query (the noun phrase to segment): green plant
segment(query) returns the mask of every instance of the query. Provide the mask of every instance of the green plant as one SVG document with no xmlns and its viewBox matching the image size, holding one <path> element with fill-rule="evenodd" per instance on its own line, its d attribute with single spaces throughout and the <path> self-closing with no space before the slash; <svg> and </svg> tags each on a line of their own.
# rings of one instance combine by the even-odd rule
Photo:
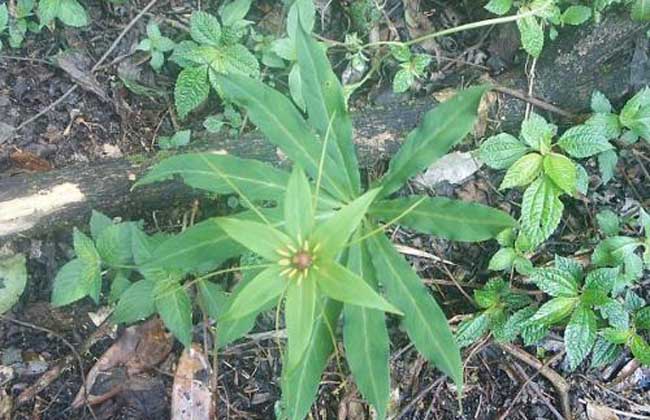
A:
<svg viewBox="0 0 650 420">
<path fill-rule="evenodd" d="M 180 117 L 184 118 L 208 98 L 211 86 L 218 93 L 222 92 L 215 77 L 219 74 L 242 74 L 254 77 L 259 77 L 259 65 L 255 57 L 241 41 L 246 32 L 249 22 L 243 19 L 250 6 L 250 0 L 236 0 L 221 9 L 221 19 L 223 26 L 217 18 L 205 12 L 199 11 L 193 13 L 190 22 L 190 32 L 192 40 L 181 41 L 176 46 L 170 60 L 176 63 L 183 68 L 177 78 L 174 92 L 175 104 Z"/>
<path fill-rule="evenodd" d="M 496 169 L 508 169 L 499 189 L 527 186 L 523 196 L 520 221 L 521 225 L 519 236 L 524 234 L 526 238 L 519 238 L 521 250 L 531 250 L 538 246 L 552 234 L 560 222 L 564 207 L 560 199 L 563 194 L 574 196 L 579 192 L 585 194 L 588 187 L 588 177 L 584 167 L 558 151 L 564 152 L 573 158 L 587 158 L 614 149 L 601 130 L 591 125 L 585 124 L 572 127 L 565 131 L 556 142 L 553 141 L 558 128 L 533 112 L 522 124 L 519 138 L 503 133 L 488 138 L 481 145 L 478 152 L 480 159 L 490 167 Z"/>
<path fill-rule="evenodd" d="M 485 7 L 489 11 L 498 15 L 506 15 L 513 7 L 517 9 L 519 14 L 525 13 L 540 8 L 540 13 L 518 20 L 517 24 L 523 49 L 533 57 L 539 57 L 544 45 L 544 26 L 549 26 L 549 36 L 552 41 L 557 35 L 557 26 L 562 27 L 566 25 L 579 25 L 589 20 L 592 14 L 592 9 L 586 6 L 573 4 L 559 0 L 527 0 L 523 1 L 503 0 L 490 0 Z M 562 9 L 565 4 L 569 5 Z"/>
<path fill-rule="evenodd" d="M 162 136 L 158 138 L 158 144 L 160 148 L 164 150 L 169 149 L 174 149 L 185 146 L 190 143 L 191 134 L 191 130 L 180 130 L 172 135 L 171 137 L 167 136 Z"/>
<path fill-rule="evenodd" d="M 600 15 L 608 8 L 613 5 L 622 4 L 629 5 L 632 19 L 639 21 L 646 21 L 650 20 L 650 9 L 646 0 L 592 0 L 592 6 L 597 19 L 600 19 Z"/>
<path fill-rule="evenodd" d="M 8 28 L 9 18 L 8 9 L 6 4 L 2 4 L 1 6 L 0 4 L 0 34 L 1 34 Z M 0 39 L 0 51 L 2 48 L 2 42 Z"/>
<path fill-rule="evenodd" d="M 405 46 L 399 47 L 391 47 L 391 55 L 400 63 L 400 68 L 395 75 L 393 81 L 393 91 L 399 93 L 407 91 L 413 84 L 416 79 L 422 77 L 427 67 L 431 61 L 431 56 L 427 54 L 412 54 L 409 48 Z"/>
<path fill-rule="evenodd" d="M 57 19 L 66 25 L 76 27 L 81 27 L 89 24 L 89 19 L 85 9 L 77 0 L 39 0 L 38 7 L 38 13 L 41 25 L 52 27 Z"/>
<path fill-rule="evenodd" d="M 150 62 L 151 67 L 157 72 L 160 71 L 165 62 L 165 58 L 164 54 L 173 50 L 176 44 L 169 38 L 162 35 L 158 24 L 154 21 L 150 21 L 146 27 L 147 37 L 138 44 L 137 49 L 150 53 L 151 57 Z"/>
<path fill-rule="evenodd" d="M 301 419 L 308 413 L 329 356 L 335 348 L 333 340 L 341 313 L 343 317 L 343 337 L 348 364 L 362 394 L 374 405 L 380 417 L 385 417 L 389 396 L 389 339 L 383 309 L 401 313 L 405 330 L 423 356 L 462 385 L 461 357 L 444 315 L 415 272 L 382 232 L 394 222 L 421 232 L 461 241 L 484 241 L 516 223 L 505 213 L 485 206 L 435 197 L 417 196 L 390 198 L 411 176 L 424 169 L 469 133 L 475 121 L 479 102 L 487 86 L 470 88 L 426 114 L 420 127 L 410 133 L 401 149 L 391 161 L 388 172 L 364 194 L 352 141 L 352 127 L 340 83 L 333 72 L 323 49 L 298 25 L 295 39 L 309 124 L 286 97 L 257 80 L 237 73 L 212 75 L 225 96 L 246 110 L 251 121 L 295 163 L 313 179 L 310 183 L 298 168 L 291 174 L 256 161 L 216 154 L 189 154 L 170 157 L 153 167 L 137 186 L 179 176 L 190 186 L 218 194 L 238 194 L 245 210 L 229 217 L 208 219 L 168 239 L 136 257 L 135 236 L 130 240 L 134 263 L 141 279 L 129 285 L 128 291 L 119 296 L 114 319 L 130 323 L 158 311 L 168 327 L 187 346 L 191 341 L 191 301 L 187 290 L 195 287 L 199 306 L 217 321 L 217 343 L 223 346 L 251 329 L 257 314 L 276 305 L 286 288 L 284 313 L 289 333 L 289 346 L 281 383 L 283 394 L 282 417 Z M 243 276 L 228 299 L 210 277 L 241 270 Z M 82 252 L 77 260 L 88 261 L 94 280 L 101 260 L 93 252 Z M 57 293 L 55 303 L 65 304 L 89 293 L 97 298 L 96 286 L 63 298 Z M 226 261 L 240 256 L 239 266 L 213 271 Z M 264 290 L 263 304 L 253 298 Z M 246 247 L 254 250 L 258 258 L 245 253 Z M 138 242 L 149 242 L 140 232 Z"/>
<path fill-rule="evenodd" d="M 468 346 L 490 331 L 497 341 L 511 342 L 522 333 L 525 321 L 534 313 L 534 308 L 528 306 L 533 302 L 528 295 L 512 291 L 507 283 L 501 279 L 492 279 L 481 289 L 474 291 L 474 298 L 481 311 L 476 313 L 470 318 L 461 323 L 456 333 L 456 341 L 460 347 Z M 523 332 L 523 334 L 531 334 L 531 332 Z M 540 329 L 534 327 L 528 329 Z M 543 330 L 544 336 L 547 331 Z"/>
<path fill-rule="evenodd" d="M 12 20 L 9 14 L 9 10 L 6 4 L 0 5 L 0 33 L 7 29 L 9 38 L 9 44 L 11 48 L 18 48 L 21 46 L 27 31 L 37 32 L 41 29 L 38 24 L 30 19 L 33 14 L 34 4 L 33 0 L 17 0 L 15 6 L 15 15 Z"/>
<path fill-rule="evenodd" d="M 27 274 L 26 259 L 24 255 L 20 254 L 10 254 L 6 255 L 0 255 L 0 316 L 10 310 L 13 305 L 17 303 L 25 288 L 27 281 Z"/>
</svg>

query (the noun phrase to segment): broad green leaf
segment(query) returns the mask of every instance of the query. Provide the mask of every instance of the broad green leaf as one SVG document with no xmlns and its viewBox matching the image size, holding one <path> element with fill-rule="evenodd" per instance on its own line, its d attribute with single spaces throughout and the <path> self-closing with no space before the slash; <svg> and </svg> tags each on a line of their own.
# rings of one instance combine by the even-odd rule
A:
<svg viewBox="0 0 650 420">
<path fill-rule="evenodd" d="M 243 159 L 228 155 L 220 155 L 208 153 L 192 153 L 173 156 L 162 161 L 151 168 L 146 175 L 137 182 L 134 187 L 145 185 L 155 182 L 171 179 L 175 176 L 180 176 L 184 183 L 192 187 L 219 194 L 230 194 L 242 192 L 251 200 L 279 200 L 285 193 L 289 177 L 288 173 L 256 160 L 250 159 Z"/>
<path fill-rule="evenodd" d="M 499 292 L 495 290 L 483 289 L 479 289 L 474 291 L 474 298 L 478 306 L 483 309 L 489 308 L 499 303 L 500 297 Z"/>
<path fill-rule="evenodd" d="M 591 108 L 593 112 L 598 113 L 611 113 L 613 109 L 611 104 L 609 100 L 602 92 L 596 90 L 592 92 L 591 103 Z"/>
<path fill-rule="evenodd" d="M 174 133 L 171 137 L 167 136 L 160 136 L 157 141 L 159 147 L 163 150 L 177 149 L 184 146 L 188 145 L 190 141 L 191 137 L 191 130 L 181 130 Z"/>
<path fill-rule="evenodd" d="M 85 9 L 77 0 L 59 0 L 60 2 L 57 17 L 66 25 L 76 27 L 81 27 L 89 24 L 89 19 Z"/>
<path fill-rule="evenodd" d="M 526 322 L 533 316 L 536 311 L 535 307 L 527 306 L 510 315 L 503 326 L 500 339 L 506 342 L 510 342 L 515 340 L 517 336 L 521 334 L 525 327 Z"/>
<path fill-rule="evenodd" d="M 281 148 L 287 156 L 302 167 L 313 179 L 317 179 L 319 174 L 319 165 L 322 146 L 311 132 L 311 129 L 291 102 L 282 94 L 258 81 L 244 76 L 232 74 L 227 77 L 216 75 L 217 80 L 228 98 L 246 109 L 251 120 L 266 136 L 271 143 Z M 346 199 L 350 197 L 350 192 L 344 188 L 347 184 L 344 173 L 337 167 L 332 159 L 326 154 L 322 176 L 323 187 L 335 197 L 341 199 Z"/>
<path fill-rule="evenodd" d="M 97 247 L 97 251 L 103 262 L 110 266 L 127 265 L 133 261 L 131 235 L 132 237 L 132 230 L 131 223 L 121 223 L 117 224 L 112 224 L 101 231 L 96 241 Z"/>
<path fill-rule="evenodd" d="M 590 182 L 589 176 L 587 172 L 583 166 L 577 163 L 576 190 L 581 194 L 586 195 L 588 191 L 589 185 L 589 180 Z"/>
<path fill-rule="evenodd" d="M 551 325 L 562 320 L 571 314 L 576 306 L 580 303 L 578 297 L 556 297 L 543 304 L 529 321 L 532 322 L 536 322 Z"/>
<path fill-rule="evenodd" d="M 558 146 L 574 158 L 586 158 L 614 148 L 607 140 L 603 133 L 596 127 L 589 125 L 580 125 L 571 128 L 565 131 L 557 142 Z"/>
<path fill-rule="evenodd" d="M 208 69 L 206 65 L 192 67 L 187 67 L 181 71 L 177 79 L 174 91 L 175 105 L 180 118 L 183 119 L 193 110 L 203 103 L 207 98 L 209 93 L 210 87 L 207 76 Z"/>
<path fill-rule="evenodd" d="M 470 203 L 439 197 L 426 197 L 418 206 L 413 206 L 424 197 L 413 196 L 378 202 L 373 205 L 370 210 L 371 215 L 387 222 L 401 216 L 397 223 L 423 233 L 439 236 L 450 240 L 475 242 L 493 238 L 505 229 L 515 226 L 517 222 L 504 212 L 476 203 Z"/>
<path fill-rule="evenodd" d="M 190 24 L 191 38 L 200 44 L 207 44 L 216 47 L 220 47 L 221 33 L 221 27 L 216 17 L 202 11 L 194 11 L 191 16 Z"/>
<path fill-rule="evenodd" d="M 642 243 L 636 238 L 621 236 L 614 236 L 601 241 L 595 248 L 591 258 L 592 262 L 595 266 L 610 266 L 619 265 L 625 262 L 625 258 L 636 250 Z"/>
<path fill-rule="evenodd" d="M 621 125 L 619 121 L 618 115 L 611 113 L 595 113 L 585 123 L 585 124 L 594 128 L 600 132 L 604 136 L 606 140 L 614 140 L 620 137 L 622 129 Z"/>
<path fill-rule="evenodd" d="M 400 188 L 408 178 L 426 168 L 449 151 L 449 149 L 460 141 L 471 131 L 476 119 L 480 101 L 488 86 L 477 86 L 459 92 L 451 99 L 439 104 L 424 115 L 422 123 L 408 135 L 403 145 L 390 162 L 388 171 L 382 179 L 380 184 L 383 188 L 380 196 L 384 197 Z"/>
<path fill-rule="evenodd" d="M 559 195 L 557 187 L 548 179 L 542 176 L 530 185 L 524 193 L 522 202 L 521 219 L 521 226 L 522 230 L 530 240 L 535 247 L 548 238 L 554 231 L 559 224 L 564 206 L 557 196 Z"/>
<path fill-rule="evenodd" d="M 606 268 L 598 268 L 588 273 L 585 279 L 585 287 L 589 289 L 597 289 L 607 293 L 611 292 L 617 280 L 620 271 L 619 267 L 612 268 L 608 267 Z"/>
<path fill-rule="evenodd" d="M 279 274 L 281 271 L 278 266 L 273 266 L 264 270 L 238 290 L 229 306 L 227 311 L 222 315 L 221 320 L 243 318 L 250 314 L 258 312 L 259 308 L 263 307 L 272 302 L 277 302 L 279 298 L 287 287 L 287 278 Z"/>
<path fill-rule="evenodd" d="M 646 303 L 645 300 L 631 290 L 628 289 L 626 292 L 624 302 L 624 306 L 627 311 L 634 312 L 644 307 Z"/>
<path fill-rule="evenodd" d="M 231 26 L 244 19 L 250 8 L 252 0 L 234 0 L 222 6 L 223 8 L 220 13 L 221 18 L 224 26 Z"/>
<path fill-rule="evenodd" d="M 287 185 L 284 203 L 284 215 L 286 223 L 286 232 L 294 238 L 306 239 L 311 232 L 314 219 L 314 212 L 311 187 L 302 169 L 294 168 Z"/>
<path fill-rule="evenodd" d="M 393 92 L 397 93 L 401 93 L 405 92 L 413 85 L 415 78 L 413 73 L 409 70 L 405 68 L 402 68 L 395 74 L 393 80 L 392 84 Z"/>
<path fill-rule="evenodd" d="M 355 149 L 352 140 L 352 124 L 347 108 L 342 86 L 334 72 L 325 53 L 315 40 L 298 25 L 296 33 L 296 41 L 297 57 L 301 76 L 302 96 L 304 98 L 310 122 L 322 139 L 328 138 L 328 152 L 332 157 L 337 167 L 345 173 L 350 185 L 349 189 L 356 194 L 360 189 L 360 183 L 358 165 Z"/>
<path fill-rule="evenodd" d="M 614 150 L 608 150 L 598 154 L 598 168 L 603 184 L 606 184 L 613 179 L 616 172 L 616 165 L 618 162 L 618 156 Z"/>
<path fill-rule="evenodd" d="M 479 149 L 479 157 L 485 164 L 494 169 L 507 169 L 528 152 L 529 148 L 515 137 L 506 133 L 501 133 L 485 140 L 481 145 Z"/>
<path fill-rule="evenodd" d="M 531 280 L 539 289 L 552 296 L 557 297 L 575 297 L 578 293 L 578 285 L 570 272 L 564 271 L 557 268 L 542 268 L 535 270 Z"/>
<path fill-rule="evenodd" d="M 27 280 L 27 272 L 25 255 L 17 254 L 11 256 L 0 258 L 0 316 L 11 309 L 14 304 L 17 303 L 25 287 Z"/>
<path fill-rule="evenodd" d="M 547 122 L 543 117 L 535 113 L 531 113 L 529 117 L 522 122 L 520 134 L 521 139 L 532 148 L 538 151 L 545 153 L 549 150 L 553 138 L 557 132 L 557 126 Z"/>
<path fill-rule="evenodd" d="M 198 301 L 202 311 L 208 316 L 213 319 L 218 319 L 224 311 L 227 304 L 227 297 L 220 285 L 202 278 L 196 284 L 198 294 L 197 295 Z M 221 325 L 217 327 L 220 329 Z"/>
<path fill-rule="evenodd" d="M 591 350 L 596 340 L 596 314 L 590 309 L 580 304 L 573 313 L 565 330 L 564 339 L 570 369 L 573 370 L 578 367 L 587 356 Z"/>
<path fill-rule="evenodd" d="M 75 252 L 79 258 L 86 263 L 93 265 L 100 265 L 100 257 L 94 245 L 92 240 L 86 235 L 75 227 L 73 230 L 73 243 Z"/>
<path fill-rule="evenodd" d="M 92 210 L 90 222 L 90 226 L 91 236 L 93 240 L 97 241 L 101 232 L 109 226 L 113 224 L 112 219 L 98 211 Z"/>
<path fill-rule="evenodd" d="M 634 315 L 634 321 L 636 328 L 641 329 L 650 329 L 650 307 L 644 307 L 637 311 Z"/>
<path fill-rule="evenodd" d="M 124 292 L 120 298 L 113 314 L 113 320 L 118 323 L 125 323 L 129 324 L 138 321 L 146 319 L 155 312 L 156 308 L 154 300 L 154 281 L 147 279 L 143 279 L 134 283 Z"/>
<path fill-rule="evenodd" d="M 631 331 L 627 329 L 605 328 L 601 333 L 602 337 L 609 342 L 615 344 L 622 344 L 626 343 L 631 336 Z"/>
<path fill-rule="evenodd" d="M 623 304 L 616 300 L 609 298 L 605 304 L 598 307 L 602 317 L 608 321 L 609 325 L 619 329 L 628 329 L 630 326 L 630 316 Z"/>
<path fill-rule="evenodd" d="M 335 339 L 331 332 L 336 330 L 336 322 L 339 316 L 341 307 L 337 301 L 328 300 L 320 304 L 324 308 L 317 317 L 310 342 L 300 363 L 296 368 L 283 370 L 282 382 L 283 415 L 290 420 L 302 420 L 307 416 L 319 386 L 322 373 L 332 352 Z"/>
<path fill-rule="evenodd" d="M 482 337 L 486 333 L 489 331 L 490 320 L 487 314 L 483 313 L 461 324 L 458 329 L 455 335 L 455 339 L 461 349 L 472 344 Z"/>
<path fill-rule="evenodd" d="M 369 247 L 373 263 L 389 298 L 404 314 L 402 322 L 410 338 L 423 356 L 442 371 L 451 377 L 458 386 L 463 384 L 462 363 L 459 349 L 449 328 L 445 315 L 417 275 L 384 235 L 376 235 L 368 239 Z"/>
<path fill-rule="evenodd" d="M 509 247 L 501 248 L 491 257 L 489 262 L 488 269 L 493 271 L 510 270 L 517 256 L 516 252 L 513 248 Z"/>
<path fill-rule="evenodd" d="M 642 364 L 646 366 L 650 365 L 650 347 L 644 338 L 637 334 L 635 334 L 631 339 L 629 344 L 631 352 L 638 361 Z"/>
<path fill-rule="evenodd" d="M 650 20 L 650 1 L 646 0 L 634 0 L 634 4 L 632 2 L 631 15 L 633 19 L 639 21 L 646 21 Z"/>
<path fill-rule="evenodd" d="M 9 16 L 7 4 L 3 3 L 0 7 L 0 32 L 2 32 L 7 28 L 9 20 Z"/>
<path fill-rule="evenodd" d="M 555 269 L 556 268 L 567 273 L 571 275 L 575 283 L 580 284 L 583 278 L 583 267 L 579 262 L 574 259 L 565 257 L 559 255 L 555 255 L 554 260 Z"/>
<path fill-rule="evenodd" d="M 554 153 L 550 153 L 544 157 L 544 173 L 562 190 L 568 194 L 573 196 L 576 192 L 577 182 L 577 169 L 575 163 L 568 158 L 560 154 Z"/>
<path fill-rule="evenodd" d="M 335 261 L 327 261 L 318 262 L 319 266 L 314 273 L 318 286 L 319 290 L 332 299 L 345 303 L 402 315 L 401 311 L 390 303 L 379 294 L 360 277 L 346 268 L 335 262 Z"/>
<path fill-rule="evenodd" d="M 571 5 L 562 13 L 561 18 L 563 24 L 574 25 L 580 25 L 588 20 L 591 16 L 591 8 L 586 6 L 578 5 Z"/>
<path fill-rule="evenodd" d="M 525 186 L 536 180 L 542 171 L 544 158 L 539 153 L 531 153 L 522 157 L 513 164 L 508 170 L 499 188 L 501 190 L 518 186 Z"/>
<path fill-rule="evenodd" d="M 306 107 L 305 101 L 303 96 L 302 79 L 299 63 L 295 63 L 292 67 L 289 73 L 288 78 L 289 90 L 291 97 L 297 106 L 303 111 L 305 111 Z"/>
<path fill-rule="evenodd" d="M 278 261 L 281 257 L 280 250 L 286 250 L 288 245 L 297 245 L 294 241 L 285 234 L 271 226 L 266 224 L 233 218 L 228 218 L 224 217 L 216 219 L 216 223 L 232 238 L 250 250 L 270 261 Z"/>
<path fill-rule="evenodd" d="M 109 302 L 113 303 L 117 302 L 122 295 L 132 284 L 129 278 L 130 271 L 126 270 L 120 269 L 122 270 L 115 270 L 110 281 Z"/>
<path fill-rule="evenodd" d="M 316 316 L 319 310 L 318 305 L 319 296 L 317 286 L 315 280 L 315 276 L 309 276 L 302 280 L 301 284 L 293 283 L 287 287 L 284 315 L 287 332 L 288 344 L 287 356 L 285 369 L 293 369 L 301 359 L 306 349 L 310 342 Z"/>
<path fill-rule="evenodd" d="M 598 336 L 595 342 L 592 353 L 592 357 L 590 367 L 593 368 L 600 368 L 608 365 L 614 361 L 621 352 L 621 347 L 604 339 L 600 336 Z"/>
<path fill-rule="evenodd" d="M 60 306 L 68 304 L 78 300 L 90 294 L 97 303 L 98 299 L 98 291 L 101 284 L 100 270 L 98 265 L 92 265 L 78 258 L 76 258 L 65 264 L 58 272 L 54 280 L 51 300 L 53 305 Z"/>
<path fill-rule="evenodd" d="M 537 18 L 534 16 L 528 16 L 517 20 L 517 25 L 519 29 L 522 46 L 525 51 L 530 55 L 536 58 L 539 57 L 544 45 L 544 34 L 543 29 Z"/>
<path fill-rule="evenodd" d="M 491 0 L 483 7 L 492 13 L 499 15 L 503 15 L 509 11 L 512 6 L 513 0 Z"/>
<path fill-rule="evenodd" d="M 226 260 L 242 253 L 246 249 L 230 238 L 217 223 L 217 219 L 213 218 L 199 223 L 168 239 L 155 249 L 152 259 L 141 267 L 141 271 L 163 268 L 184 273 L 196 272 L 201 273 L 207 272 L 219 266 Z"/>
<path fill-rule="evenodd" d="M 148 263 L 153 257 L 156 249 L 170 237 L 165 234 L 158 234 L 153 236 L 149 236 L 140 229 L 135 223 L 131 223 L 131 239 L 130 239 L 134 263 L 139 266 L 142 266 Z"/>
<path fill-rule="evenodd" d="M 390 370 L 389 366 L 390 342 L 385 322 L 385 316 L 382 311 L 361 307 L 356 305 L 346 304 L 344 308 L 344 315 L 343 334 L 346 360 L 357 385 L 362 394 L 375 408 L 379 419 L 384 419 L 389 400 L 390 386 Z M 361 277 L 372 287 L 376 290 L 377 282 L 369 253 L 365 245 L 356 244 L 350 247 L 347 265 L 350 270 Z"/>
<path fill-rule="evenodd" d="M 600 211 L 596 214 L 596 218 L 598 225 L 600 231 L 607 236 L 613 236 L 617 235 L 620 229 L 620 222 L 618 216 L 612 211 L 608 209 Z"/>
<path fill-rule="evenodd" d="M 537 343 L 549 334 L 549 327 L 544 324 L 540 323 L 532 322 L 525 322 L 521 329 L 520 333 L 525 346 L 529 346 Z"/>
<path fill-rule="evenodd" d="M 315 20 L 315 8 L 312 0 L 294 0 L 289 10 L 287 17 L 287 33 L 290 37 L 295 39 L 298 28 L 301 27 L 308 33 L 312 31 Z"/>
<path fill-rule="evenodd" d="M 180 278 L 175 274 L 169 274 L 167 278 L 159 280 L 154 284 L 153 291 L 155 305 L 156 309 L 165 325 L 186 348 L 192 343 L 192 306 L 190 298 L 185 288 L 180 283 Z"/>
<path fill-rule="evenodd" d="M 378 188 L 368 191 L 358 198 L 336 212 L 327 220 L 318 224 L 314 230 L 311 239 L 315 245 L 320 247 L 319 253 L 329 258 L 335 257 L 345 245 L 352 234 L 358 227 L 368 210 L 373 201 L 380 191 Z"/>
</svg>

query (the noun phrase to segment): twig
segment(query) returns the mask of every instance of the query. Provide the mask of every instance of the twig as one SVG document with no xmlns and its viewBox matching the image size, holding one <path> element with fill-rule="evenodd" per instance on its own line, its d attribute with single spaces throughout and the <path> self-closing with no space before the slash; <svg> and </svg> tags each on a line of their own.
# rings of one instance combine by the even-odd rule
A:
<svg viewBox="0 0 650 420">
<path fill-rule="evenodd" d="M 430 392 L 436 387 L 442 384 L 446 376 L 442 376 L 436 380 L 423 390 L 408 403 L 393 419 L 399 419 L 404 418 L 405 414 L 409 412 L 413 407 L 416 404 L 426 396 Z"/>
<path fill-rule="evenodd" d="M 548 103 L 540 99 L 522 92 L 509 88 L 499 85 L 494 85 L 493 88 L 494 90 L 508 95 L 529 103 L 539 108 L 562 116 L 569 119 L 574 119 L 577 117 L 575 115 L 554 105 Z"/>
<path fill-rule="evenodd" d="M 122 39 L 141 18 L 155 5 L 158 0 L 151 0 L 143 10 L 130 21 L 103 55 L 95 64 L 91 69 L 91 73 L 94 73 L 103 63 L 114 50 Z M 79 87 L 76 84 L 68 89 L 62 96 L 42 110 L 19 125 L 13 132 L 17 132 L 53 109 L 75 91 Z"/>
<path fill-rule="evenodd" d="M 503 343 L 496 344 L 503 350 L 519 360 L 525 363 L 531 367 L 539 371 L 528 380 L 534 379 L 537 374 L 540 374 L 550 381 L 558 393 L 564 418 L 568 420 L 572 419 L 572 416 L 569 399 L 569 394 L 570 386 L 566 380 L 551 368 L 549 366 L 553 361 L 562 356 L 564 352 L 559 353 L 546 363 L 543 363 L 528 353 L 511 344 Z M 524 384 L 523 389 L 526 384 Z"/>
</svg>

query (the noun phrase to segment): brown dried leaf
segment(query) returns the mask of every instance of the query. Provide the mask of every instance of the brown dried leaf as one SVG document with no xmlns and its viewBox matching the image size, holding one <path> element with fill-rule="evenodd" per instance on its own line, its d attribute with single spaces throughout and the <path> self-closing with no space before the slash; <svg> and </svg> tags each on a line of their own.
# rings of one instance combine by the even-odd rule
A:
<svg viewBox="0 0 650 420">
<path fill-rule="evenodd" d="M 47 161 L 41 158 L 30 152 L 26 151 L 22 151 L 18 150 L 10 154 L 10 158 L 18 168 L 26 171 L 43 172 L 51 170 L 52 168 L 51 164 Z"/>
<path fill-rule="evenodd" d="M 127 387 L 129 377 L 157 365 L 165 359 L 171 350 L 173 343 L 172 336 L 165 331 L 162 321 L 158 317 L 142 324 L 127 328 L 117 342 L 112 345 L 99 359 L 95 365 L 91 368 L 86 378 L 86 388 L 88 392 L 87 397 L 83 385 L 72 403 L 73 408 L 80 408 L 84 403 L 85 398 L 90 405 L 99 403 L 118 394 Z"/>
<path fill-rule="evenodd" d="M 208 359 L 201 351 L 200 346 L 194 344 L 189 348 L 185 349 L 180 358 L 174 379 L 172 394 L 172 411 L 171 420 L 178 420 L 191 419 L 196 420 L 207 420 L 215 418 L 215 407 L 210 388 L 211 367 Z"/>
</svg>

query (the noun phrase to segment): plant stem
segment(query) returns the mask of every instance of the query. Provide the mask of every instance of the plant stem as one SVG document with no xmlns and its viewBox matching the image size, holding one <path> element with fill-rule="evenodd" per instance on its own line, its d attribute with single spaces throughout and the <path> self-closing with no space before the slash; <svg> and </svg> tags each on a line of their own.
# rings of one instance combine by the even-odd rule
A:
<svg viewBox="0 0 650 420">
<path fill-rule="evenodd" d="M 398 45 L 409 46 L 423 42 L 432 39 L 468 30 L 476 29 L 487 26 L 507 23 L 516 21 L 531 16 L 535 16 L 544 9 L 547 7 L 542 5 L 542 7 L 514 15 L 489 19 L 479 21 L 457 26 L 428 34 L 422 36 L 405 42 L 393 41 L 381 41 L 365 44 L 360 48 L 363 49 L 385 45 Z"/>
</svg>

